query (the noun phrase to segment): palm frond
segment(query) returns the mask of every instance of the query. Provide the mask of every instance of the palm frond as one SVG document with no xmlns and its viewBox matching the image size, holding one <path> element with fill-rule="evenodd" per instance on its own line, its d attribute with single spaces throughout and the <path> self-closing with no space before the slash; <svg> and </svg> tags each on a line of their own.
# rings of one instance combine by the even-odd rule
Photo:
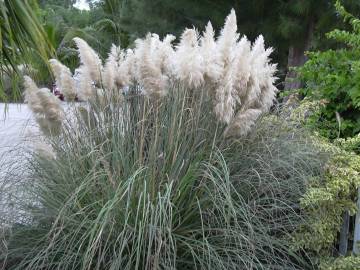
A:
<svg viewBox="0 0 360 270">
<path fill-rule="evenodd" d="M 37 18 L 33 8 L 27 1 L 15 0 L 0 1 L 0 78 L 2 81 L 5 74 L 10 74 L 11 79 L 14 80 L 19 78 L 19 74 L 18 65 L 29 62 L 33 53 L 36 52 L 42 61 L 46 62 L 49 56 L 50 55 L 55 54 L 53 48 L 47 37 L 46 33 Z M 4 85 L 0 83 L 0 99 L 8 100 L 9 94 L 5 93 Z M 14 97 L 19 96 L 19 89 L 12 88 L 10 95 Z"/>
</svg>

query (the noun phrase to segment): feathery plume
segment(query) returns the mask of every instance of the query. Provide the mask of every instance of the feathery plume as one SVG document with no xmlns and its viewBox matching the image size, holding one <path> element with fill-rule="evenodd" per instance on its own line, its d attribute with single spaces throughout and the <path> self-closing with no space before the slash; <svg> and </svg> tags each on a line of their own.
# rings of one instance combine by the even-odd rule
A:
<svg viewBox="0 0 360 270">
<path fill-rule="evenodd" d="M 157 55 L 156 57 L 161 67 L 162 72 L 168 75 L 168 76 L 172 76 L 173 69 L 172 64 L 172 60 L 174 56 L 175 51 L 172 45 L 172 42 L 177 38 L 169 33 L 168 35 L 166 35 L 162 42 L 158 43 Z"/>
<path fill-rule="evenodd" d="M 227 16 L 224 27 L 221 31 L 221 35 L 217 41 L 218 48 L 220 56 L 220 61 L 222 68 L 222 73 L 220 77 L 219 84 L 216 90 L 215 97 L 216 99 L 215 112 L 219 119 L 221 121 L 227 124 L 229 124 L 235 113 L 236 99 L 234 91 L 234 71 L 235 53 L 234 53 L 238 38 L 239 38 L 239 34 L 237 34 L 237 26 L 236 17 L 234 9 L 232 9 L 230 14 Z"/>
<path fill-rule="evenodd" d="M 276 65 L 269 64 L 269 56 L 273 50 L 272 48 L 265 49 L 263 36 L 260 35 L 256 40 L 252 47 L 251 53 L 249 58 L 251 63 L 251 70 L 248 84 L 248 88 L 245 95 L 243 99 L 244 107 L 249 108 L 254 108 L 252 107 L 261 108 L 265 112 L 269 110 L 274 101 L 277 90 L 275 86 L 273 85 L 276 79 L 277 78 L 273 76 L 276 71 Z"/>
<path fill-rule="evenodd" d="M 49 121 L 60 122 L 63 120 L 63 110 L 60 104 L 60 102 L 58 98 L 51 93 L 49 89 L 45 88 L 41 88 L 36 93 L 43 107 L 43 113 L 44 115 Z"/>
<path fill-rule="evenodd" d="M 235 61 L 234 66 L 235 64 L 234 78 L 235 76 L 234 82 L 234 86 L 239 100 L 237 101 L 241 104 L 242 103 L 241 99 L 246 95 L 247 88 L 251 73 L 251 44 L 248 40 L 246 36 L 245 36 L 237 43 L 235 51 Z"/>
<path fill-rule="evenodd" d="M 87 67 L 83 65 L 79 69 L 79 74 L 78 91 L 79 99 L 83 101 L 86 101 L 93 97 L 95 93 L 95 89 L 94 84 L 91 78 L 90 72 L 87 68 Z"/>
<path fill-rule="evenodd" d="M 49 62 L 54 74 L 56 81 L 56 85 L 59 90 L 64 94 L 66 100 L 69 101 L 74 101 L 76 97 L 76 91 L 75 82 L 72 76 L 70 69 L 55 59 L 51 59 Z"/>
<path fill-rule="evenodd" d="M 220 78 L 222 72 L 222 68 L 220 60 L 220 55 L 217 48 L 217 45 L 214 38 L 215 34 L 210 20 L 207 25 L 204 33 L 200 40 L 201 48 L 200 52 L 202 56 L 204 63 L 204 74 L 206 78 L 216 83 Z"/>
<path fill-rule="evenodd" d="M 134 65 L 133 52 L 130 48 L 126 52 L 122 50 L 119 55 L 117 72 L 115 75 L 115 82 L 118 88 L 123 88 L 128 85 L 130 84 L 131 78 L 131 72 L 132 72 L 130 68 Z"/>
<path fill-rule="evenodd" d="M 121 49 L 113 44 L 112 45 L 111 50 L 105 63 L 105 64 L 102 77 L 103 81 L 102 81 L 105 88 L 109 90 L 115 90 L 116 88 L 115 78 L 118 71 L 118 61 L 120 50 Z"/>
<path fill-rule="evenodd" d="M 119 78 L 119 83 L 120 83 L 125 86 L 130 84 L 131 82 L 135 80 L 136 74 L 136 59 L 134 51 L 131 49 L 127 49 L 123 56 L 123 59 L 120 64 L 119 70 L 119 74 L 123 75 Z"/>
<path fill-rule="evenodd" d="M 220 121 L 224 123 L 229 124 L 234 114 L 235 110 L 236 100 L 233 95 L 233 80 L 231 66 L 226 66 L 223 76 L 216 90 L 215 99 L 216 97 L 215 113 Z"/>
<path fill-rule="evenodd" d="M 204 68 L 203 59 L 200 53 L 200 50 L 198 42 L 198 35 L 195 29 L 186 29 L 182 34 L 180 42 L 176 48 L 173 64 L 174 66 L 174 73 L 176 76 L 182 83 L 190 88 L 197 88 L 201 86 L 204 82 Z"/>
<path fill-rule="evenodd" d="M 49 89 L 45 88 L 39 89 L 30 77 L 25 76 L 24 87 L 25 85 L 25 99 L 28 103 L 29 107 L 35 115 L 36 120 L 43 132 L 47 134 L 56 135 L 60 131 L 62 123 L 64 117 L 64 113 L 60 103 L 59 99 L 52 94 Z"/>
<path fill-rule="evenodd" d="M 102 79 L 103 79 L 103 84 L 105 88 L 111 90 L 120 89 L 124 87 L 130 83 L 130 77 L 127 63 L 126 54 L 120 47 L 113 44 L 111 50 L 107 59 L 104 67 Z"/>
<path fill-rule="evenodd" d="M 168 82 L 168 77 L 161 72 L 161 67 L 159 66 L 157 61 L 154 61 L 154 46 L 156 43 L 150 34 L 149 34 L 143 42 L 138 43 L 137 54 L 138 52 L 138 59 L 141 59 L 141 62 L 138 62 L 138 70 L 137 77 L 139 81 L 143 88 L 143 92 L 148 96 L 157 98 L 166 95 L 167 88 Z"/>
<path fill-rule="evenodd" d="M 227 17 L 225 21 L 224 27 L 222 28 L 220 36 L 217 41 L 218 45 L 219 52 L 221 55 L 223 59 L 223 61 L 232 61 L 233 56 L 232 52 L 236 45 L 239 35 L 237 32 L 237 22 L 236 15 L 234 9 L 232 9 L 230 13 Z"/>
<path fill-rule="evenodd" d="M 25 97 L 25 101 L 28 105 L 31 111 L 36 114 L 40 114 L 44 113 L 43 109 L 43 105 L 42 107 L 41 102 L 36 93 L 39 90 L 37 86 L 31 78 L 27 76 L 24 76 L 24 82 L 25 92 L 24 90 Z"/>
<path fill-rule="evenodd" d="M 239 111 L 233 119 L 231 123 L 227 128 L 225 131 L 225 135 L 228 136 L 244 136 L 248 134 L 251 130 L 254 125 L 256 120 L 258 119 L 262 112 L 261 110 L 257 109 L 248 109 L 244 111 Z"/>
<path fill-rule="evenodd" d="M 87 42 L 80 38 L 77 37 L 73 39 L 75 42 L 78 48 L 78 52 L 80 56 L 80 60 L 82 64 L 86 67 L 92 80 L 97 83 L 100 82 L 101 78 L 102 63 L 100 58 L 96 52 L 87 44 Z"/>
</svg>

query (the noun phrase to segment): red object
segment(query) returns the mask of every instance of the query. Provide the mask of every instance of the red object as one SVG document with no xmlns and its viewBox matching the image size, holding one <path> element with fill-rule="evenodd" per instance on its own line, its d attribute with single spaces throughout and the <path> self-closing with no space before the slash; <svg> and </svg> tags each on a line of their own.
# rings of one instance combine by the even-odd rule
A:
<svg viewBox="0 0 360 270">
<path fill-rule="evenodd" d="M 62 101 L 64 101 L 64 96 L 56 86 L 57 85 L 53 84 L 52 91 L 52 93 Z"/>
<path fill-rule="evenodd" d="M 60 99 L 62 101 L 64 101 L 64 96 L 59 90 L 55 90 L 54 93 L 54 95 Z"/>
<path fill-rule="evenodd" d="M 53 84 L 52 93 L 62 101 L 66 100 L 65 99 L 64 96 L 61 92 L 56 86 L 57 85 Z M 78 97 L 76 95 L 75 100 L 75 101 L 79 101 Z"/>
</svg>

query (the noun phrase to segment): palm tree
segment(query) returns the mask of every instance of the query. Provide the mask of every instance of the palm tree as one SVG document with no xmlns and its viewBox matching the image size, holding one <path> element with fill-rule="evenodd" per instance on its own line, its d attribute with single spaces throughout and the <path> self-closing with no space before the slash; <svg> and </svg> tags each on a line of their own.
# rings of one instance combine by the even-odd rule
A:
<svg viewBox="0 0 360 270">
<path fill-rule="evenodd" d="M 13 82 L 19 79 L 19 65 L 27 64 L 34 56 L 43 63 L 47 62 L 48 57 L 54 53 L 53 49 L 46 36 L 46 34 L 38 20 L 35 11 L 37 2 L 25 0 L 0 0 L 0 100 L 18 99 L 20 95 L 19 87 Z M 10 93 L 5 93 L 4 78 L 6 77 L 11 78 L 13 86 Z"/>
<path fill-rule="evenodd" d="M 97 31 L 106 31 L 110 35 L 110 39 L 115 43 L 124 47 L 128 46 L 129 41 L 129 37 L 127 32 L 123 30 L 122 24 L 120 19 L 121 15 L 121 11 L 123 4 L 124 0 L 104 0 L 99 3 L 106 17 L 98 21 L 93 25 Z"/>
</svg>

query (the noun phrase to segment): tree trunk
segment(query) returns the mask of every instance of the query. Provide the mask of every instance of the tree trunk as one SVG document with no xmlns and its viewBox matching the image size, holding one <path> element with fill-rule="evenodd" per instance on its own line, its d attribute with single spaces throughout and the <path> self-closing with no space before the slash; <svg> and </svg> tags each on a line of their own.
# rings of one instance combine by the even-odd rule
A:
<svg viewBox="0 0 360 270">
<path fill-rule="evenodd" d="M 353 254 L 356 255 L 360 255 L 359 245 L 360 239 L 360 188 L 358 188 L 357 208 L 357 212 L 355 220 L 354 238 L 353 245 Z"/>
<path fill-rule="evenodd" d="M 314 22 L 311 18 L 307 30 L 306 38 L 304 39 L 302 44 L 295 44 L 297 45 L 292 44 L 289 48 L 288 59 L 288 71 L 285 80 L 285 87 L 284 85 L 285 90 L 292 90 L 301 88 L 302 86 L 301 82 L 297 79 L 297 75 L 293 68 L 300 67 L 305 63 L 307 59 L 304 52 L 309 51 L 313 35 L 314 27 Z"/>
<path fill-rule="evenodd" d="M 340 232 L 339 252 L 340 255 L 345 256 L 347 252 L 348 248 L 349 232 L 349 224 L 350 218 L 349 211 L 345 211 L 343 214 L 343 221 Z"/>
</svg>

